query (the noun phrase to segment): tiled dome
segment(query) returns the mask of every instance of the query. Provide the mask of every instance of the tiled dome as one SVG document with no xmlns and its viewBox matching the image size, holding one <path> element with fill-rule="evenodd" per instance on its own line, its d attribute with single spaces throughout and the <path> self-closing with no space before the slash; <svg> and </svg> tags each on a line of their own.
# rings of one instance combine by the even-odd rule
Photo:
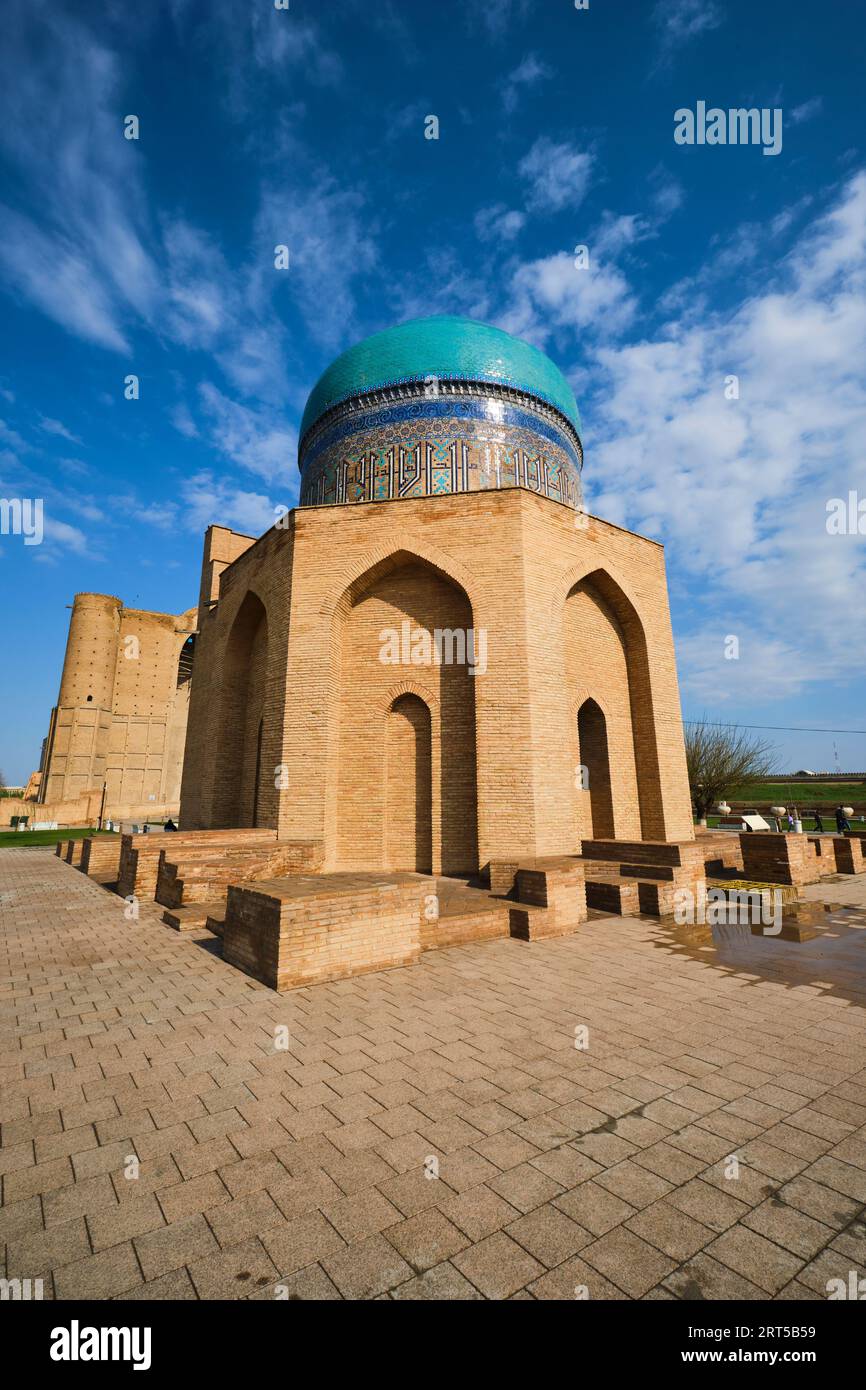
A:
<svg viewBox="0 0 866 1390">
<path fill-rule="evenodd" d="M 582 427 L 574 394 L 558 367 L 541 350 L 499 329 L 465 317 L 435 316 L 412 320 L 375 334 L 350 348 L 333 361 L 310 392 L 301 424 L 301 438 L 330 408 L 350 398 L 393 385 L 437 379 L 496 383 L 533 395 L 559 411 L 569 421 L 579 436 Z"/>
</svg>

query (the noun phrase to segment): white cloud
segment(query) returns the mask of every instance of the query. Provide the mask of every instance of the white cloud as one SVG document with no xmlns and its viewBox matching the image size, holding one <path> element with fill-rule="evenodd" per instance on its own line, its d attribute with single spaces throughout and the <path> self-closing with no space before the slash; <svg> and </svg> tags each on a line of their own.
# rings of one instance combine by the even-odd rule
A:
<svg viewBox="0 0 866 1390">
<path fill-rule="evenodd" d="M 75 435 L 60 421 L 49 417 L 41 416 L 39 423 L 41 429 L 50 434 L 55 435 L 75 444 L 81 445 L 83 441 Z"/>
<path fill-rule="evenodd" d="M 475 215 L 474 226 L 479 239 L 485 242 L 492 241 L 508 242 L 516 239 L 526 222 L 526 215 L 518 210 L 510 209 L 501 203 L 480 209 Z"/>
<path fill-rule="evenodd" d="M 533 87 L 552 76 L 552 69 L 534 53 L 530 53 L 505 77 L 502 95 L 503 105 L 506 111 L 513 112 L 519 103 L 523 91 Z"/>
<path fill-rule="evenodd" d="M 215 522 L 238 530 L 245 534 L 258 536 L 274 525 L 277 518 L 275 505 L 267 495 L 236 488 L 229 480 L 215 477 L 211 472 L 204 471 L 184 480 L 181 489 L 185 523 L 190 530 L 202 531 Z M 284 505 L 289 506 L 293 503 L 287 498 Z"/>
<path fill-rule="evenodd" d="M 823 107 L 823 99 L 818 95 L 793 108 L 788 114 L 788 120 L 793 124 L 800 124 L 816 117 L 821 111 Z"/>
<path fill-rule="evenodd" d="M 634 316 L 634 300 L 625 277 L 616 266 L 596 264 L 591 256 L 590 268 L 577 268 L 573 254 L 558 253 L 519 265 L 512 278 L 505 309 L 498 321 L 508 331 L 542 346 L 560 329 L 577 335 L 585 330 L 614 335 L 623 329 Z"/>
<path fill-rule="evenodd" d="M 227 397 L 212 384 L 205 382 L 199 388 L 201 403 L 209 421 L 211 443 L 224 455 L 242 467 L 270 481 L 293 482 L 296 490 L 297 431 L 287 425 L 279 414 L 265 407 L 253 408 L 241 404 Z"/>
<path fill-rule="evenodd" d="M 177 431 L 185 437 L 190 439 L 199 437 L 199 432 L 188 406 L 183 402 L 179 402 L 172 409 L 170 413 L 171 421 Z"/>
<path fill-rule="evenodd" d="M 699 35 L 714 29 L 722 23 L 723 15 L 720 5 L 714 0 L 658 0 L 653 13 L 653 18 L 660 31 L 662 57 L 667 60 L 680 48 Z"/>
<path fill-rule="evenodd" d="M 264 190 L 256 227 L 256 242 L 269 248 L 286 244 L 290 254 L 290 267 L 282 272 L 273 269 L 273 256 L 259 271 L 259 285 L 266 276 L 273 293 L 278 284 L 292 299 L 302 315 L 309 334 L 325 348 L 339 347 L 356 329 L 355 285 L 377 266 L 376 226 L 367 213 L 362 196 L 324 174 L 307 188 L 272 186 Z"/>
<path fill-rule="evenodd" d="M 567 207 L 574 208 L 580 205 L 587 191 L 594 163 L 593 154 L 564 143 L 557 143 L 545 136 L 538 138 L 518 166 L 519 173 L 528 182 L 527 203 L 531 210 L 541 213 L 555 213 Z"/>
</svg>

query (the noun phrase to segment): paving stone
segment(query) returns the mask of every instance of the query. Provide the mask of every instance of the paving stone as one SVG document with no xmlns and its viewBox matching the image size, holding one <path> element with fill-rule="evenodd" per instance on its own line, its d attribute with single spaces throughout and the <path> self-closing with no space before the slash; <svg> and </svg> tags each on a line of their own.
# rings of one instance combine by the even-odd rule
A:
<svg viewBox="0 0 866 1390">
<path fill-rule="evenodd" d="M 379 1191 L 405 1216 L 410 1216 L 429 1207 L 441 1205 L 453 1191 L 442 1178 L 428 1178 L 423 1168 L 417 1168 L 387 1179 L 379 1184 Z"/>
<path fill-rule="evenodd" d="M 523 1288 L 543 1272 L 544 1266 L 501 1230 L 454 1256 L 452 1262 L 457 1268 L 487 1299 L 504 1299 Z"/>
<path fill-rule="evenodd" d="M 206 1220 L 200 1213 L 192 1217 L 167 1225 L 135 1239 L 133 1244 L 146 1280 L 150 1282 L 210 1254 L 218 1253 L 219 1245 Z"/>
<path fill-rule="evenodd" d="M 619 1226 L 585 1248 L 581 1253 L 581 1258 L 624 1291 L 630 1298 L 640 1298 L 675 1268 L 675 1263 L 657 1249 L 623 1226 Z"/>
<path fill-rule="evenodd" d="M 219 1300 L 235 1297 L 247 1297 L 259 1287 L 272 1284 L 278 1272 L 259 1239 L 253 1238 L 188 1264 L 188 1272 L 200 1299 Z"/>
<path fill-rule="evenodd" d="M 487 1186 L 483 1185 L 449 1196 L 439 1204 L 439 1210 L 473 1241 L 477 1241 L 503 1228 L 518 1215 L 517 1209 Z"/>
<path fill-rule="evenodd" d="M 561 1194 L 563 1190 L 560 1184 L 531 1164 L 527 1163 L 511 1169 L 490 1180 L 487 1185 L 521 1212 L 525 1213 Z"/>
<path fill-rule="evenodd" d="M 320 1212 L 316 1211 L 298 1217 L 279 1226 L 263 1231 L 261 1238 L 281 1277 L 289 1275 L 308 1265 L 345 1248 L 345 1241 Z"/>
<path fill-rule="evenodd" d="M 268 1192 L 256 1191 L 223 1204 L 211 1207 L 207 1212 L 206 1218 L 221 1247 L 237 1245 L 254 1234 L 263 1233 L 273 1227 L 280 1227 L 285 1223 L 285 1217 Z"/>
<path fill-rule="evenodd" d="M 32 1278 L 43 1277 L 62 1266 L 67 1265 L 88 1255 L 91 1249 L 84 1220 L 77 1218 L 45 1229 L 14 1237 L 9 1243 L 7 1250 L 6 1267 L 7 1277 Z"/>
<path fill-rule="evenodd" d="M 108 1206 L 89 1212 L 87 1216 L 87 1225 L 93 1250 L 97 1252 L 147 1233 L 165 1225 L 165 1218 L 156 1197 L 149 1193 L 141 1193 L 132 1197 L 129 1201 Z"/>
<path fill-rule="evenodd" d="M 259 1288 L 249 1296 L 256 1300 L 296 1301 L 340 1301 L 342 1296 L 319 1264 L 313 1263 L 293 1274 L 279 1279 L 275 1284 Z"/>
<path fill-rule="evenodd" d="M 548 1268 L 555 1266 L 573 1256 L 594 1239 L 593 1234 L 581 1227 L 558 1208 L 548 1203 L 519 1218 L 505 1227 L 505 1233 Z"/>
<path fill-rule="evenodd" d="M 724 1192 L 700 1179 L 695 1179 L 670 1192 L 667 1199 L 671 1204 L 717 1232 L 723 1231 L 748 1214 L 749 1206 L 728 1192 Z M 735 1179 L 728 1184 L 735 1190 Z"/>
<path fill-rule="evenodd" d="M 167 1221 L 172 1223 L 199 1212 L 209 1212 L 212 1208 L 231 1202 L 231 1195 L 216 1173 L 207 1173 L 202 1176 L 160 1191 L 157 1194 Z"/>
<path fill-rule="evenodd" d="M 446 1262 L 427 1270 L 418 1277 L 398 1286 L 391 1291 L 391 1298 L 396 1300 L 441 1301 L 473 1301 L 482 1300 L 483 1296 L 452 1264 Z"/>
<path fill-rule="evenodd" d="M 811 1259 L 833 1239 L 834 1232 L 831 1227 L 802 1213 L 794 1207 L 776 1201 L 765 1201 L 743 1218 L 743 1225 L 804 1259 Z"/>
<path fill-rule="evenodd" d="M 707 1247 L 706 1253 L 773 1295 L 798 1274 L 803 1264 L 803 1258 L 793 1254 L 741 1224 L 737 1224 L 726 1231 Z"/>
<path fill-rule="evenodd" d="M 599 1174 L 595 1180 L 598 1185 L 612 1192 L 634 1207 L 639 1209 L 659 1200 L 673 1189 L 671 1183 L 629 1160 L 625 1161 Z"/>
<path fill-rule="evenodd" d="M 401 1212 L 379 1192 L 373 1188 L 342 1198 L 323 1206 L 323 1214 L 348 1243 L 356 1243 L 401 1221 Z"/>
<path fill-rule="evenodd" d="M 561 1264 L 528 1286 L 528 1290 L 536 1299 L 546 1301 L 622 1301 L 626 1298 L 622 1290 L 601 1275 L 599 1271 L 584 1262 L 579 1256 Z"/>
<path fill-rule="evenodd" d="M 360 1243 L 346 1247 L 339 1253 L 330 1255 L 322 1261 L 323 1268 L 345 1299 L 370 1299 L 397 1287 L 411 1278 L 414 1272 L 383 1235 L 375 1235 Z"/>
<path fill-rule="evenodd" d="M 470 1242 L 467 1236 L 453 1224 L 438 1210 L 430 1209 L 396 1224 L 390 1224 L 383 1232 L 388 1240 L 414 1270 L 425 1271 L 446 1261 L 457 1252 L 466 1248 Z"/>
<path fill-rule="evenodd" d="M 766 1290 L 752 1283 L 729 1267 L 712 1258 L 705 1251 L 682 1265 L 664 1280 L 663 1287 L 679 1299 L 686 1301 L 712 1301 L 716 1300 L 737 1301 L 764 1301 L 768 1298 Z"/>
<path fill-rule="evenodd" d="M 635 1208 L 614 1193 L 610 1192 L 593 1180 L 578 1185 L 570 1191 L 554 1198 L 554 1205 L 594 1235 L 600 1236 L 635 1215 Z"/>
<path fill-rule="evenodd" d="M 712 1241 L 717 1233 L 696 1221 L 664 1200 L 660 1200 L 645 1208 L 626 1222 L 627 1229 L 651 1244 L 673 1260 L 680 1262 L 688 1260 Z"/>
<path fill-rule="evenodd" d="M 55 1295 L 58 1299 L 71 1300 L 97 1300 L 115 1297 L 142 1283 L 142 1275 L 132 1245 L 125 1243 L 65 1265 L 54 1272 Z"/>
</svg>

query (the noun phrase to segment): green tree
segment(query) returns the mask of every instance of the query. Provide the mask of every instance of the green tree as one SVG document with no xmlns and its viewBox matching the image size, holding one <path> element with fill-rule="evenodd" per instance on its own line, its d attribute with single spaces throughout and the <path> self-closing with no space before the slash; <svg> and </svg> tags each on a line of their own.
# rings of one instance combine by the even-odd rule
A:
<svg viewBox="0 0 866 1390">
<path fill-rule="evenodd" d="M 691 796 L 699 820 L 704 821 L 710 808 L 720 801 L 728 790 L 737 785 L 772 773 L 775 768 L 775 749 L 773 745 L 753 736 L 741 728 L 710 723 L 704 720 L 686 725 L 685 734 L 687 766 Z"/>
</svg>

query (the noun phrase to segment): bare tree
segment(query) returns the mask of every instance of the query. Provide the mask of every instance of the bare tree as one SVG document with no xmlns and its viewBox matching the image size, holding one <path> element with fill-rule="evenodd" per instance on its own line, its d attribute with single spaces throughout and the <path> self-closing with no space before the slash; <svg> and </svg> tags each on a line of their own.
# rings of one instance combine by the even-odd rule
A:
<svg viewBox="0 0 866 1390">
<path fill-rule="evenodd" d="M 775 768 L 775 750 L 773 745 L 750 735 L 747 731 L 733 726 L 715 725 L 704 720 L 687 725 L 685 735 L 687 766 L 691 795 L 699 820 L 704 821 L 710 808 L 722 799 L 728 790 L 744 782 L 768 775 Z"/>
</svg>

